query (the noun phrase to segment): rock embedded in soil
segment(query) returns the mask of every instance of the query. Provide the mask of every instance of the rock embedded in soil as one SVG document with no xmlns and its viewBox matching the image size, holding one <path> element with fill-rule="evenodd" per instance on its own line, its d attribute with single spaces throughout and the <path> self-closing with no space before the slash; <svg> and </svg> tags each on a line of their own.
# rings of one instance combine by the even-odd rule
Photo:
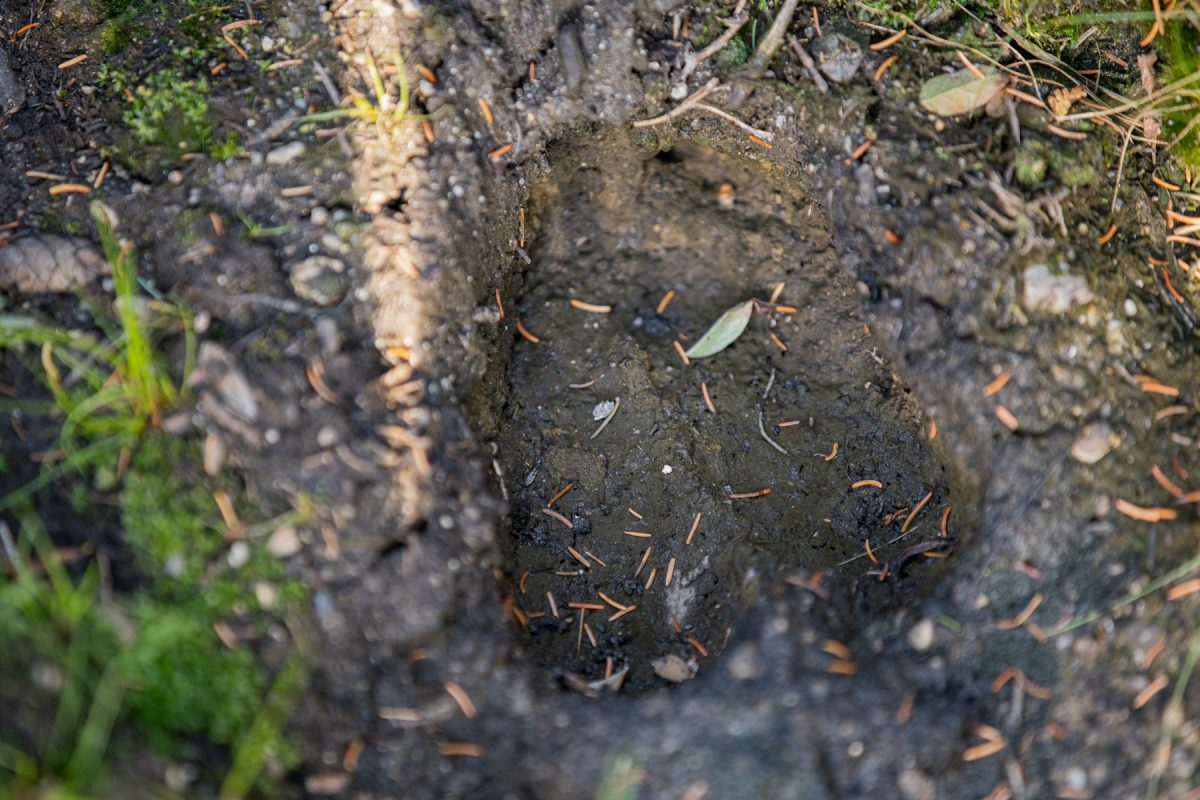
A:
<svg viewBox="0 0 1200 800">
<path fill-rule="evenodd" d="M 345 265 L 342 261 L 328 256 L 316 255 L 297 263 L 291 268 L 289 278 L 293 290 L 299 298 L 318 306 L 328 306 L 336 304 L 344 297 L 347 289 L 347 278 Z"/>
<path fill-rule="evenodd" d="M 0 249 L 0 291 L 22 294 L 69 293 L 89 284 L 99 277 L 109 273 L 109 265 L 100 250 L 87 240 L 77 237 L 45 233 L 19 239 Z"/>
<path fill-rule="evenodd" d="M 9 116 L 17 112 L 25 104 L 25 91 L 22 85 L 18 82 L 9 66 L 4 51 L 0 48 L 0 111 L 5 116 Z"/>
<path fill-rule="evenodd" d="M 1095 299 L 1084 277 L 1079 275 L 1055 274 L 1044 264 L 1037 264 L 1027 268 L 1023 274 L 1023 305 L 1027 311 L 1060 314 L 1066 313 L 1076 306 L 1090 302 Z"/>
<path fill-rule="evenodd" d="M 854 78 L 863 60 L 862 48 L 854 40 L 841 33 L 830 33 L 817 38 L 811 45 L 812 54 L 818 63 L 820 71 L 835 83 L 846 83 Z"/>
</svg>

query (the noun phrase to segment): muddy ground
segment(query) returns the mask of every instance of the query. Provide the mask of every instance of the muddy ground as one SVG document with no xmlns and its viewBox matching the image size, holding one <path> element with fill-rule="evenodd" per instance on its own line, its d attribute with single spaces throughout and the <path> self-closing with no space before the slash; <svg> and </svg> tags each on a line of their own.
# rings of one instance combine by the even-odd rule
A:
<svg viewBox="0 0 1200 800">
<path fill-rule="evenodd" d="M 1158 195 L 1141 154 L 1125 165 L 1116 237 L 1104 245 L 1115 137 L 1098 128 L 1064 144 L 1034 111 L 940 122 L 916 107 L 917 88 L 954 56 L 909 38 L 883 81 L 870 76 L 886 55 L 867 52 L 854 77 L 821 93 L 787 50 L 764 77 L 721 76 L 752 91 L 737 116 L 774 136 L 767 148 L 721 118 L 689 115 L 635 131 L 628 123 L 664 112 L 682 53 L 672 23 L 707 19 L 708 4 L 476 1 L 451 10 L 349 0 L 314 14 L 280 5 L 256 13 L 296 42 L 318 35 L 302 58 L 332 66 L 341 91 L 362 83 L 363 54 L 402 54 L 435 75 L 415 82 L 419 109 L 431 118 L 391 131 L 355 124 L 337 138 L 285 127 L 231 163 L 201 159 L 105 185 L 105 194 L 129 222 L 159 286 L 211 315 L 231 365 L 248 378 L 263 411 L 236 431 L 201 404 L 193 424 L 222 434 L 256 501 L 279 508 L 300 488 L 321 498 L 321 514 L 290 567 L 314 588 L 311 623 L 321 657 L 292 726 L 306 760 L 295 785 L 350 797 L 586 797 L 630 771 L 636 797 L 936 798 L 1144 797 L 1169 691 L 1135 711 L 1130 702 L 1155 677 L 1177 675 L 1190 639 L 1189 604 L 1128 598 L 1194 554 L 1194 514 L 1154 525 L 1117 514 L 1116 500 L 1161 507 L 1172 498 L 1148 476 L 1157 463 L 1187 489 L 1196 454 L 1190 403 L 1197 377 L 1194 345 L 1146 258 L 1166 258 Z M 31 98 L 5 125 L 4 208 L 27 208 L 41 227 L 44 196 L 23 171 L 68 169 L 74 157 L 44 84 L 54 58 L 47 48 L 9 57 Z M 724 309 L 752 297 L 767 301 L 778 282 L 793 313 L 761 313 L 727 351 L 684 366 L 672 341 L 693 342 Z M 265 106 L 258 130 L 320 85 L 308 65 L 283 87 L 252 74 L 216 92 Z M 345 297 L 321 308 L 296 296 L 294 265 L 318 253 L 345 265 Z M 1196 784 L 1197 741 L 1187 692 L 1161 796 L 1182 797 Z M 1057 154 L 1046 179 L 1023 189 L 1012 180 L 1013 125 Z M 291 230 L 268 240 L 213 236 L 205 214 L 241 208 Z M 864 46 L 882 35 L 829 8 L 822 28 Z M 338 405 L 314 396 L 304 368 L 319 357 Z M 290 141 L 303 142 L 305 158 L 280 165 L 265 155 Z M 621 397 L 621 406 L 599 435 L 596 404 Z M 1181 391 L 1176 399 L 1141 390 L 1144 374 Z M 963 757 L 991 737 L 1005 743 L 985 758 Z M 807 45 L 819 35 L 806 17 L 791 32 Z M 613 307 L 601 315 L 570 306 L 570 298 Z M 301 200 L 279 198 L 279 188 L 313 185 Z M 616 693 L 596 682 L 629 667 Z M 37 162 L 13 158 L 42 136 Z M 616 619 L 600 592 L 632 611 Z M 342 756 L 354 741 L 364 746 L 349 767 Z M 683 671 L 653 670 L 669 654 Z M 354 229 L 326 238 L 339 219 Z M 687 88 L 709 79 L 705 63 Z"/>
</svg>

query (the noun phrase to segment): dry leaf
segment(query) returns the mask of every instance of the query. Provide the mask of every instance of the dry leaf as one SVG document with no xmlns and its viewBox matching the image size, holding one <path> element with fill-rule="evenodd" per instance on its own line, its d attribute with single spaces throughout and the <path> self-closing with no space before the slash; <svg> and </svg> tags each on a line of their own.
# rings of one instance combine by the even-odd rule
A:
<svg viewBox="0 0 1200 800">
<path fill-rule="evenodd" d="M 940 75 L 928 80 L 922 85 L 919 101 L 923 108 L 941 116 L 954 116 L 967 113 L 986 106 L 1006 85 L 1007 78 L 987 66 L 980 68 L 983 78 L 978 77 L 966 68 L 953 73 Z"/>
<path fill-rule="evenodd" d="M 1060 88 L 1052 92 L 1046 100 L 1055 117 L 1060 118 L 1068 114 L 1073 104 L 1086 96 L 1086 89 L 1081 85 L 1068 88 Z"/>
<path fill-rule="evenodd" d="M 722 351 L 739 338 L 747 326 L 753 312 L 754 300 L 749 300 L 728 309 L 686 353 L 687 357 L 697 359 L 714 355 Z"/>
</svg>

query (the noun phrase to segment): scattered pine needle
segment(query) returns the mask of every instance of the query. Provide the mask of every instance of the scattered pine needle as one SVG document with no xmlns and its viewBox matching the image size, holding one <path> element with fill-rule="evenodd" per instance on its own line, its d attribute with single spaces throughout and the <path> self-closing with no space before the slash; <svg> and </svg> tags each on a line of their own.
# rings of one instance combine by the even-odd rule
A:
<svg viewBox="0 0 1200 800">
<path fill-rule="evenodd" d="M 592 565 L 588 560 L 572 547 L 569 546 L 565 549 L 577 560 L 587 568 L 590 569 Z M 547 509 L 543 509 L 545 512 Z"/>
<path fill-rule="evenodd" d="M 1118 499 L 1115 504 L 1117 511 L 1135 520 L 1149 522 L 1169 521 L 1177 518 L 1178 513 L 1175 509 L 1156 507 L 1145 507 L 1139 506 L 1122 499 Z"/>
<path fill-rule="evenodd" d="M 938 430 L 936 422 L 937 421 L 931 420 L 928 430 L 927 438 L 931 441 L 936 439 Z"/>
<path fill-rule="evenodd" d="M 1000 391 L 1010 380 L 1012 376 L 1010 372 L 1004 371 L 992 381 L 985 386 L 983 393 L 984 397 L 989 397 Z"/>
<path fill-rule="evenodd" d="M 998 741 L 989 741 L 982 744 L 970 747 L 964 752 L 962 757 L 964 762 L 971 762 L 983 759 L 991 756 L 1005 749 L 1007 745 L 1002 739 Z"/>
<path fill-rule="evenodd" d="M 67 60 L 57 65 L 58 70 L 64 70 L 83 62 L 89 57 L 85 54 L 82 54 Z"/>
<path fill-rule="evenodd" d="M 472 743 L 460 742 L 454 742 L 450 743 L 442 743 L 439 747 L 439 751 L 441 755 L 449 757 L 481 757 L 483 753 L 483 749 L 481 745 Z"/>
<path fill-rule="evenodd" d="M 903 29 L 878 42 L 873 43 L 869 45 L 869 49 L 876 52 L 884 50 L 904 38 L 907 34 L 907 30 Z"/>
<path fill-rule="evenodd" d="M 962 50 L 957 51 L 957 56 L 964 65 L 966 69 L 972 73 L 978 80 L 986 80 L 986 76 L 979 70 L 977 66 L 972 63 Z"/>
<path fill-rule="evenodd" d="M 1195 593 L 1200 592 L 1200 578 L 1189 580 L 1171 587 L 1166 593 L 1166 599 L 1169 601 L 1175 601 Z"/>
<path fill-rule="evenodd" d="M 671 584 L 675 570 L 676 558 L 672 557 L 668 563 L 665 579 L 665 586 L 669 587 Z"/>
<path fill-rule="evenodd" d="M 873 76 L 874 81 L 879 82 L 890 67 L 897 62 L 898 56 L 894 54 L 883 61 L 875 70 Z"/>
<path fill-rule="evenodd" d="M 612 313 L 612 305 L 602 305 L 594 304 L 571 298 L 569 302 L 571 306 L 577 309 L 591 313 L 606 314 Z"/>
<path fill-rule="evenodd" d="M 548 507 L 541 509 L 544 514 L 560 522 L 569 529 L 574 529 L 574 525 L 572 521 L 560 513 Z"/>
<path fill-rule="evenodd" d="M 873 143 L 871 139 L 868 139 L 861 144 L 851 153 L 850 158 L 851 161 L 856 161 L 862 158 L 870 148 Z"/>
<path fill-rule="evenodd" d="M 572 482 L 570 482 L 551 498 L 546 504 L 547 508 L 551 507 L 560 499 L 570 491 L 576 485 Z"/>
<path fill-rule="evenodd" d="M 1170 397 L 1179 397 L 1180 391 L 1178 388 L 1160 383 L 1156 381 L 1148 381 L 1141 384 L 1141 390 L 1146 393 L 1159 394 Z"/>
<path fill-rule="evenodd" d="M 998 621 L 994 623 L 994 627 L 1001 630 L 1010 630 L 1018 628 L 1026 623 L 1041 604 L 1044 598 L 1042 594 L 1036 592 L 1027 604 L 1025 608 L 1014 617 Z"/>
<path fill-rule="evenodd" d="M 832 662 L 826 667 L 826 672 L 832 674 L 851 676 L 856 675 L 856 664 L 852 661 L 838 659 Z"/>
<path fill-rule="evenodd" d="M 634 574 L 634 577 L 638 577 L 648 560 L 652 550 L 652 547 L 648 547 L 644 553 L 637 569 Z"/>
<path fill-rule="evenodd" d="M 473 719 L 477 714 L 477 709 L 469 696 L 463 688 L 456 681 L 445 681 L 444 686 L 445 690 L 454 700 L 464 715 L 469 719 Z"/>
<path fill-rule="evenodd" d="M 687 642 L 695 648 L 699 652 L 702 657 L 707 657 L 708 653 L 702 644 L 694 637 L 687 637 Z"/>
<path fill-rule="evenodd" d="M 1180 191 L 1183 187 L 1168 182 L 1160 178 L 1156 175 L 1152 175 L 1151 178 L 1152 182 L 1169 191 Z"/>
<path fill-rule="evenodd" d="M 663 295 L 656 308 L 656 314 L 661 315 L 665 310 L 675 295 L 675 290 L 669 290 Z"/>
<path fill-rule="evenodd" d="M 1010 86 L 1005 89 L 1007 94 L 1029 104 L 1039 108 L 1046 109 L 1046 104 L 1040 98 Z"/>
<path fill-rule="evenodd" d="M 1003 405 L 996 405 L 994 411 L 997 418 L 1005 427 L 1014 432 L 1019 429 L 1019 421 L 1013 413 Z"/>
<path fill-rule="evenodd" d="M 494 124 L 494 117 L 489 105 L 484 98 L 480 97 L 478 100 L 478 104 L 482 113 L 483 113 L 486 124 L 490 127 Z"/>
<path fill-rule="evenodd" d="M 88 185 L 73 183 L 63 183 L 49 188 L 49 195 L 57 195 L 69 193 L 87 194 L 91 192 L 92 188 Z"/>
<path fill-rule="evenodd" d="M 1071 140 L 1086 140 L 1088 136 L 1084 133 L 1065 129 L 1053 124 L 1046 124 L 1047 131 L 1059 137 Z"/>
<path fill-rule="evenodd" d="M 504 320 L 506 315 L 499 288 L 497 287 L 494 291 L 499 314 L 501 320 Z"/>
<path fill-rule="evenodd" d="M 507 143 L 489 152 L 488 157 L 490 160 L 495 161 L 512 151 L 514 147 L 512 143 Z"/>
<path fill-rule="evenodd" d="M 717 412 L 710 395 L 706 382 L 702 382 L 701 385 L 703 398 L 710 413 L 716 414 Z"/>
<path fill-rule="evenodd" d="M 856 482 L 851 485 L 851 489 L 856 489 L 866 487 L 882 488 L 883 486 L 880 481 L 872 479 L 864 479 Z"/>
<path fill-rule="evenodd" d="M 678 340 L 674 340 L 673 344 L 684 365 L 689 367 L 690 361 L 684 349 Z"/>
<path fill-rule="evenodd" d="M 823 456 L 824 460 L 828 462 L 833 460 L 837 456 L 839 448 L 839 443 L 834 441 L 831 452 L 827 456 Z"/>
<path fill-rule="evenodd" d="M 728 499 L 749 499 L 768 495 L 774 490 L 771 488 L 766 488 L 755 491 L 728 494 Z"/>
<path fill-rule="evenodd" d="M 690 545 L 697 530 L 702 516 L 702 512 L 697 512 L 690 530 L 685 541 L 685 545 Z"/>
<path fill-rule="evenodd" d="M 948 521 L 952 506 L 948 505 L 943 512 L 940 522 L 939 534 L 943 538 L 948 538 Z"/>
<path fill-rule="evenodd" d="M 1107 231 L 1107 232 L 1098 238 L 1098 245 L 1106 245 L 1115 235 L 1117 231 L 1117 226 L 1114 222 Z"/>
<path fill-rule="evenodd" d="M 529 332 L 524 326 L 521 320 L 519 318 L 515 324 L 517 330 L 520 335 L 532 343 L 536 344 L 540 342 L 540 338 Z"/>
<path fill-rule="evenodd" d="M 1171 480 L 1166 475 L 1156 463 L 1151 468 L 1151 474 L 1160 486 L 1177 499 L 1183 498 L 1186 492 Z"/>
<path fill-rule="evenodd" d="M 641 514 L 631 507 L 627 507 L 627 511 L 633 516 L 638 519 L 645 519 Z"/>
<path fill-rule="evenodd" d="M 926 494 L 919 503 L 915 506 L 906 519 L 901 528 L 901 533 L 905 533 L 911 525 L 916 517 L 929 501 L 932 497 L 933 493 L 932 491 Z"/>
<path fill-rule="evenodd" d="M 774 344 L 779 347 L 782 351 L 786 353 L 788 349 L 785 343 L 775 334 L 771 332 L 770 337 Z"/>
<path fill-rule="evenodd" d="M 652 538 L 653 534 L 648 532 L 630 531 L 623 531 L 623 534 L 635 538 Z"/>
<path fill-rule="evenodd" d="M 748 138 L 752 142 L 766 149 L 772 149 L 772 144 L 761 138 L 755 135 L 751 134 Z"/>
<path fill-rule="evenodd" d="M 590 603 L 573 601 L 568 603 L 568 607 L 577 610 L 604 610 L 605 606 L 598 603 Z"/>
<path fill-rule="evenodd" d="M 1135 696 L 1131 704 L 1132 709 L 1137 710 L 1144 706 L 1159 693 L 1168 686 L 1169 682 L 1168 678 L 1164 675 L 1160 675 Z"/>
</svg>

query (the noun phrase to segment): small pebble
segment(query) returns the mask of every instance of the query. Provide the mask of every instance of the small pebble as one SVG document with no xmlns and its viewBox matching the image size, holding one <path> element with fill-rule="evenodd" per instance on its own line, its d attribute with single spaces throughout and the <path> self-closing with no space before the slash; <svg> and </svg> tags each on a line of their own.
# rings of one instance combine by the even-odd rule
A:
<svg viewBox="0 0 1200 800">
<path fill-rule="evenodd" d="M 231 546 L 226 559 L 229 566 L 234 569 L 239 569 L 247 564 L 250 558 L 250 547 L 243 541 L 237 541 Z"/>
<path fill-rule="evenodd" d="M 269 554 L 277 558 L 287 558 L 294 555 L 300 551 L 302 544 L 296 528 L 290 525 L 285 525 L 275 530 L 269 538 L 266 546 Z"/>
<path fill-rule="evenodd" d="M 304 153 L 305 149 L 304 143 L 300 142 L 292 142 L 269 151 L 266 156 L 266 162 L 271 165 L 285 165 L 294 161 Z"/>
<path fill-rule="evenodd" d="M 936 632 L 934 622 L 927 618 L 921 620 L 915 625 L 910 630 L 907 637 L 908 642 L 911 647 L 919 652 L 924 652 L 928 650 L 933 646 Z"/>
</svg>

